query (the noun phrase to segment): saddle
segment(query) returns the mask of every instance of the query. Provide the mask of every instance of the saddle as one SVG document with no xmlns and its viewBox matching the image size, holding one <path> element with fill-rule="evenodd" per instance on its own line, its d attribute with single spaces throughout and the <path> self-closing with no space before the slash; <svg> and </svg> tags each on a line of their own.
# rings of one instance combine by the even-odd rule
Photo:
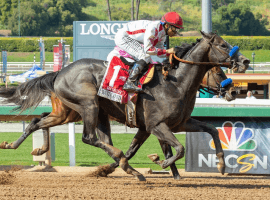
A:
<svg viewBox="0 0 270 200">
<path fill-rule="evenodd" d="M 111 61 L 109 66 L 108 66 L 103 79 L 100 87 L 98 93 L 99 96 L 103 97 L 122 104 L 126 104 L 128 101 L 128 92 L 124 90 L 123 91 L 123 86 L 128 78 L 129 76 L 129 70 L 130 66 L 124 63 L 123 63 L 121 59 L 115 56 Z M 148 83 L 152 80 L 154 73 L 154 65 L 150 64 L 148 69 L 143 73 L 139 79 L 138 83 L 138 87 L 142 88 L 142 86 Z M 135 104 L 135 100 L 134 98 L 134 102 Z"/>
<path fill-rule="evenodd" d="M 129 76 L 129 69 L 132 64 L 133 63 L 129 63 L 122 58 L 122 60 L 115 56 L 111 61 L 109 66 L 108 66 L 104 76 L 100 87 L 97 95 L 119 103 L 126 105 L 126 110 L 127 124 L 131 127 L 136 127 L 136 105 L 138 93 L 129 93 L 123 89 L 123 85 L 124 85 Z M 142 88 L 142 86 L 150 82 L 154 76 L 155 66 L 152 64 L 150 64 L 147 70 L 143 73 L 139 79 L 138 83 L 138 87 Z"/>
</svg>

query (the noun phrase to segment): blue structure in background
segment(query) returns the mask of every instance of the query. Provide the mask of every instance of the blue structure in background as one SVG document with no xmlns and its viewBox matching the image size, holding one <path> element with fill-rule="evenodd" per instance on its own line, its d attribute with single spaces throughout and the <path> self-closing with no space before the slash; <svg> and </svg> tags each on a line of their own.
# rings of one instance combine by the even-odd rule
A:
<svg viewBox="0 0 270 200">
<path fill-rule="evenodd" d="M 26 72 L 22 73 L 23 74 L 9 76 L 9 80 L 12 82 L 20 82 L 22 83 L 30 79 L 31 79 L 35 78 L 39 76 L 37 73 L 37 71 L 44 71 L 39 67 L 37 66 L 39 65 L 33 65 L 33 67 Z"/>
<path fill-rule="evenodd" d="M 40 51 L 40 68 L 43 68 L 43 51 L 44 47 L 43 49 L 44 44 L 40 41 L 39 43 Z"/>
<path fill-rule="evenodd" d="M 5 74 L 7 73 L 7 51 L 2 51 L 2 60 L 3 64 L 2 73 Z"/>
</svg>

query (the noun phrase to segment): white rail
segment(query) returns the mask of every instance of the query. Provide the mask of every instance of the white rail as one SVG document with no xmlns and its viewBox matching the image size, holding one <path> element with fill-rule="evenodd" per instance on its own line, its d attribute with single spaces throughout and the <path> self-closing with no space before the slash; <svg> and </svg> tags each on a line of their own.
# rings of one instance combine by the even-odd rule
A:
<svg viewBox="0 0 270 200">
<path fill-rule="evenodd" d="M 9 75 L 18 74 L 15 72 L 19 72 L 21 73 L 27 71 L 32 68 L 32 67 L 34 63 L 32 62 L 8 62 L 7 65 L 7 74 Z M 53 71 L 53 62 L 48 62 L 46 63 L 45 64 L 45 71 L 49 71 L 49 72 Z M 0 63 L 1 68 L 2 67 L 2 63 Z M 39 61 L 38 63 L 36 62 L 37 65 L 39 65 Z"/>
<path fill-rule="evenodd" d="M 21 67 L 28 66 L 28 67 L 33 65 L 34 63 L 35 62 L 7 62 L 7 67 L 19 67 L 19 68 Z M 45 66 L 52 66 L 53 68 L 53 62 L 45 62 Z M 38 65 L 40 65 L 40 62 L 36 62 L 35 64 Z M 3 64 L 1 63 L 0 63 L 1 65 Z"/>
<path fill-rule="evenodd" d="M 216 98 L 197 98 L 196 100 L 195 107 L 270 107 L 270 100 L 268 99 L 241 99 L 235 98 L 237 99 L 229 102 L 224 99 Z"/>
<path fill-rule="evenodd" d="M 270 67 L 270 63 L 268 62 L 264 63 L 254 63 L 254 67 Z M 250 67 L 253 67 L 253 62 L 250 62 L 249 66 L 250 64 Z"/>
<path fill-rule="evenodd" d="M 235 98 L 237 99 L 229 102 L 224 99 L 216 98 L 196 98 L 195 108 L 196 107 L 270 107 L 270 100 L 268 99 L 245 99 Z M 47 95 L 39 105 L 40 106 L 51 106 L 51 102 L 49 97 Z M 15 106 L 15 104 L 0 104 L 0 106 Z M 0 101 L 2 101 L 4 99 L 0 97 Z"/>
<path fill-rule="evenodd" d="M 33 62 L 7 62 L 7 66 L 8 68 L 11 67 L 17 67 L 19 68 L 32 66 L 35 63 Z M 258 63 L 255 62 L 254 65 L 254 67 L 270 67 L 270 62 Z M 46 67 L 52 68 L 53 66 L 53 62 L 45 62 L 45 67 L 48 66 Z M 253 67 L 253 62 L 251 62 L 250 65 L 250 67 Z M 36 62 L 37 65 L 39 65 L 39 62 Z M 2 66 L 2 64 L 0 61 L 0 66 Z"/>
</svg>

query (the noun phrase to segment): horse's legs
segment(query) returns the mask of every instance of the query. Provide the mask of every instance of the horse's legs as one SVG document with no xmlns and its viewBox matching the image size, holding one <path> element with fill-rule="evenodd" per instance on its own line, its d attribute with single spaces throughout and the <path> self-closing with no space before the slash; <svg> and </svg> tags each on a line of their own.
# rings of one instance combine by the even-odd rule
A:
<svg viewBox="0 0 270 200">
<path fill-rule="evenodd" d="M 168 159 L 173 156 L 172 150 L 170 145 L 168 145 L 164 142 L 161 140 L 159 140 L 160 144 L 166 159 Z M 172 163 L 170 166 L 171 170 L 173 174 L 174 179 L 178 179 L 177 180 L 181 179 L 181 178 L 178 171 L 176 166 L 175 163 Z"/>
<path fill-rule="evenodd" d="M 134 138 L 128 150 L 125 155 L 128 160 L 132 158 L 136 153 L 142 145 L 150 135 L 150 133 L 146 131 L 142 130 L 139 129 Z M 166 158 L 167 159 L 173 156 L 172 151 L 170 146 L 159 140 L 160 144 Z M 178 171 L 175 165 L 175 163 L 173 163 L 170 167 L 172 171 L 175 180 L 176 179 L 180 179 L 180 176 Z M 120 165 L 116 162 L 110 165 L 111 168 L 115 168 L 119 166 Z"/>
<path fill-rule="evenodd" d="M 96 130 L 97 134 L 99 139 L 104 142 L 113 146 L 113 143 L 111 137 L 111 131 L 109 119 L 109 116 L 105 114 L 103 109 L 100 108 L 99 111 L 98 118 L 98 122 Z"/>
<path fill-rule="evenodd" d="M 128 160 L 132 158 L 136 153 L 142 145 L 150 135 L 150 133 L 149 133 L 144 130 L 139 129 L 135 136 L 134 137 L 130 145 L 130 146 L 125 155 Z M 115 168 L 119 166 L 119 163 L 116 162 L 110 165 L 113 168 Z"/>
<path fill-rule="evenodd" d="M 44 113 L 42 114 L 40 119 L 38 118 L 33 118 L 31 122 L 27 127 L 25 131 L 20 138 L 16 141 L 10 144 L 6 143 L 8 142 L 3 142 L 0 144 L 0 148 L 5 149 L 17 149 L 19 146 L 30 134 L 39 129 L 43 129 L 44 139 L 45 143 L 44 148 L 43 146 L 41 150 L 37 149 L 36 149 L 31 152 L 32 155 L 41 155 L 47 151 L 49 150 L 49 133 L 48 128 L 51 127 L 71 122 L 81 121 L 81 116 L 75 111 L 68 107 L 52 93 L 51 95 L 51 99 L 53 111 L 50 113 Z"/>
<path fill-rule="evenodd" d="M 172 164 L 177 160 L 183 157 L 185 152 L 184 149 L 183 145 L 181 144 L 173 134 L 168 126 L 163 122 L 158 125 L 154 127 L 151 131 L 151 133 L 155 135 L 159 140 L 175 148 L 176 152 L 176 155 L 174 155 L 171 157 L 163 161 L 161 161 L 159 160 L 159 156 L 156 154 L 152 154 L 148 156 L 152 161 L 159 165 L 164 169 L 171 165 Z"/>
<path fill-rule="evenodd" d="M 37 156 L 41 155 L 45 153 L 49 150 L 50 146 L 50 142 L 49 139 L 50 139 L 49 134 L 50 134 L 49 132 L 49 128 L 44 128 L 42 129 L 43 133 L 43 137 L 44 143 L 41 148 L 37 148 L 32 151 L 31 154 Z"/>
<path fill-rule="evenodd" d="M 224 174 L 225 170 L 224 154 L 219 137 L 219 134 L 217 130 L 213 125 L 190 118 L 183 126 L 175 127 L 173 130 L 173 132 L 179 132 L 183 131 L 188 132 L 205 132 L 209 133 L 212 137 L 216 148 L 216 154 L 219 160 L 217 167 L 220 173 Z"/>
<path fill-rule="evenodd" d="M 49 136 L 50 132 L 49 134 L 49 128 L 43 128 L 42 131 L 43 131 L 43 135 L 44 143 L 41 148 L 37 148 L 32 151 L 31 154 L 34 155 L 41 155 L 45 153 L 49 150 L 50 146 Z M 51 113 L 44 113 L 41 115 L 41 119 L 40 120 L 45 117 L 49 115 Z"/>
<path fill-rule="evenodd" d="M 19 139 L 16 140 L 16 141 L 9 144 L 7 142 L 3 142 L 0 144 L 0 148 L 3 149 L 17 149 L 24 140 L 33 132 L 39 129 L 36 125 L 41 119 L 49 115 L 51 113 L 42 113 L 41 116 L 41 118 L 33 118 L 30 123 L 25 130 L 25 132 L 21 135 Z M 47 138 L 48 132 L 49 131 L 44 129 L 44 134 L 45 132 L 44 139 L 45 143 L 49 142 Z M 44 148 L 46 149 L 48 144 L 45 144 Z"/>
<path fill-rule="evenodd" d="M 98 116 L 99 111 L 98 106 L 95 100 L 93 100 L 91 104 L 91 106 L 84 106 L 82 110 L 81 116 L 83 116 L 84 126 L 82 141 L 85 143 L 102 149 L 111 157 L 117 162 L 118 162 L 121 168 L 126 172 L 135 176 L 138 180 L 143 181 L 145 181 L 145 179 L 142 174 L 141 174 L 135 170 L 128 164 L 128 160 L 127 159 L 124 155 L 122 151 L 104 142 L 97 138 L 95 130 L 97 126 Z"/>
<path fill-rule="evenodd" d="M 125 155 L 129 161 L 136 153 L 142 145 L 147 139 L 150 135 L 150 133 L 146 131 L 142 130 L 139 129 L 134 138 L 128 150 Z M 167 159 L 173 156 L 173 154 L 170 146 L 159 140 L 161 147 L 166 158 Z M 180 179 L 180 176 L 178 171 L 175 165 L 175 163 L 173 163 L 170 167 L 172 171 L 175 180 L 176 179 Z M 110 166 L 117 164 L 115 163 Z M 114 167 L 118 167 L 118 165 Z"/>
<path fill-rule="evenodd" d="M 223 153 L 223 151 L 219 137 L 219 135 L 218 131 L 213 125 L 203 122 L 190 118 L 185 125 L 185 130 L 182 131 L 191 132 L 205 132 L 209 133 L 212 137 L 216 148 L 216 154 L 219 160 L 219 162 L 217 165 L 217 167 L 220 173 L 224 174 L 225 172 L 224 151 Z"/>
</svg>

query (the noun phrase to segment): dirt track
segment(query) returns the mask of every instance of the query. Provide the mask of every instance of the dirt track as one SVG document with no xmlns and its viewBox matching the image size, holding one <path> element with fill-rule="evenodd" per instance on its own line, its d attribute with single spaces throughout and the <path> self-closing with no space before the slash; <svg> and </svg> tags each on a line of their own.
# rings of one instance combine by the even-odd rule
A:
<svg viewBox="0 0 270 200">
<path fill-rule="evenodd" d="M 270 195 L 270 176 L 237 176 L 201 173 L 187 173 L 180 169 L 180 173 L 183 178 L 182 180 L 174 180 L 171 175 L 161 174 L 144 174 L 147 180 L 146 182 L 139 182 L 131 176 L 125 174 L 121 169 L 118 169 L 107 178 L 87 177 L 87 175 L 96 168 L 74 167 L 75 168 L 64 167 L 56 167 L 49 170 L 53 172 L 28 172 L 34 169 L 25 169 L 16 171 L 16 168 L 6 173 L 0 166 L 0 200 L 24 199 L 216 199 L 269 199 Z M 141 169 L 140 172 L 144 173 L 147 169 Z"/>
</svg>

